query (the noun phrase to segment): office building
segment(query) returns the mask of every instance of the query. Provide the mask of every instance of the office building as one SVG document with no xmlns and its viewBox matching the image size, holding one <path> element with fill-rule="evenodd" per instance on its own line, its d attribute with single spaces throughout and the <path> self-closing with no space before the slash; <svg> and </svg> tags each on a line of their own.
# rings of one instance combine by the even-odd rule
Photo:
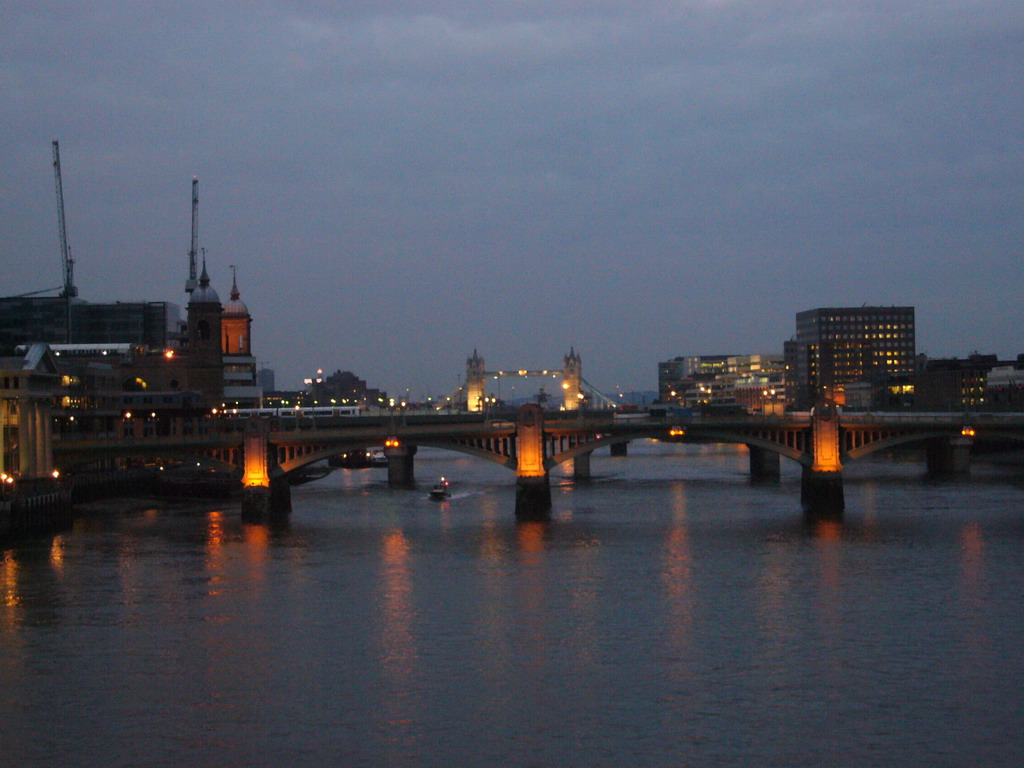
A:
<svg viewBox="0 0 1024 768">
<path fill-rule="evenodd" d="M 878 408 L 905 407 L 912 403 L 916 351 L 915 332 L 915 312 L 913 307 L 861 307 L 818 308 L 797 313 L 795 346 L 793 358 L 794 374 L 793 390 L 796 408 L 810 408 L 820 396 L 830 398 L 845 405 L 845 385 L 857 382 L 869 382 L 872 387 L 872 406 Z"/>
</svg>

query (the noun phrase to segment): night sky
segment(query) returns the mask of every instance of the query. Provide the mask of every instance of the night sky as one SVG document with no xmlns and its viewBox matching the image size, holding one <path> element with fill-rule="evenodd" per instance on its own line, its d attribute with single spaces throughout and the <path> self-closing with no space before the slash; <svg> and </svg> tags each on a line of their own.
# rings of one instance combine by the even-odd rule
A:
<svg viewBox="0 0 1024 768">
<path fill-rule="evenodd" d="M 50 141 L 60 140 L 68 232 L 80 296 L 89 301 L 166 300 L 184 305 L 193 174 L 200 178 L 200 234 L 215 289 L 227 300 L 232 263 L 252 315 L 255 356 L 277 372 L 278 387 L 294 387 L 318 368 L 352 370 L 375 386 L 423 397 L 453 390 L 476 347 L 492 369 L 558 367 L 572 345 L 582 355 L 584 377 L 603 391 L 655 387 L 658 361 L 678 355 L 780 353 L 798 311 L 819 306 L 915 305 L 918 350 L 933 356 L 1024 352 L 1021 330 L 1024 301 L 1024 3 L 947 0 L 587 2 L 379 2 L 6 2 L 0 4 L 0 275 L 0 295 L 55 287 L 62 281 Z"/>
</svg>

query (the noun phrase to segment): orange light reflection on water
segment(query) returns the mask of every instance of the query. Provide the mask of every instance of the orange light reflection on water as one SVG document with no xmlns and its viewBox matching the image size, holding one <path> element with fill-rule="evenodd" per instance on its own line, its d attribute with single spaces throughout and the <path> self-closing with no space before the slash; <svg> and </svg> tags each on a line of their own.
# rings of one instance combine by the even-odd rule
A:
<svg viewBox="0 0 1024 768">
<path fill-rule="evenodd" d="M 64 541 L 61 535 L 55 536 L 51 545 L 50 556 L 50 560 L 54 573 L 61 579 L 64 575 Z"/>
<path fill-rule="evenodd" d="M 818 589 L 817 612 L 822 640 L 817 661 L 824 677 L 828 682 L 829 700 L 826 706 L 833 707 L 839 706 L 838 693 L 841 689 L 840 681 L 846 673 L 841 658 L 840 647 L 843 634 L 841 623 L 841 607 L 843 603 L 841 576 L 842 566 L 841 559 L 843 548 L 843 529 L 841 521 L 834 519 L 820 519 L 812 522 L 812 534 L 818 557 L 818 572 L 817 583 Z"/>
<path fill-rule="evenodd" d="M 207 532 L 205 545 L 206 555 L 206 568 L 210 586 L 207 593 L 210 596 L 218 596 L 222 594 L 222 586 L 225 582 L 224 567 L 224 548 L 225 536 L 223 526 L 223 514 L 219 511 L 210 511 L 207 516 Z"/>
<path fill-rule="evenodd" d="M 265 567 L 269 556 L 270 532 L 266 525 L 247 525 L 243 527 L 243 540 L 248 561 L 252 568 L 250 575 L 252 579 L 262 581 L 265 577 Z"/>
<path fill-rule="evenodd" d="M 517 524 L 517 539 L 518 551 L 522 554 L 532 556 L 541 555 L 544 550 L 544 541 L 549 523 L 538 521 L 525 521 Z"/>
<path fill-rule="evenodd" d="M 693 655 L 692 643 L 696 618 L 696 595 L 693 585 L 693 559 L 688 514 L 688 501 L 685 484 L 675 484 L 672 490 L 671 507 L 672 525 L 664 541 L 660 573 L 663 589 L 667 629 L 665 674 L 676 683 L 677 696 L 687 698 L 693 689 L 691 662 Z"/>
<path fill-rule="evenodd" d="M 984 663 L 991 649 L 991 642 L 986 610 L 985 543 L 981 527 L 976 523 L 971 523 L 964 526 L 960 533 L 959 559 L 961 620 L 957 623 L 962 630 L 966 653 L 962 661 L 965 666 L 972 667 Z"/>
<path fill-rule="evenodd" d="M 19 593 L 18 570 L 18 564 L 12 551 L 4 552 L 4 556 L 0 570 L 0 584 L 3 588 L 2 597 L 2 604 L 5 609 L 5 623 L 12 624 L 16 623 L 18 609 L 21 603 L 21 598 Z"/>
<path fill-rule="evenodd" d="M 401 530 L 393 529 L 384 534 L 382 553 L 382 587 L 381 595 L 383 614 L 383 630 L 381 634 L 382 660 L 386 675 L 396 686 L 404 688 L 411 678 L 418 653 L 412 629 L 414 616 L 411 573 L 409 568 L 410 546 L 406 536 Z"/>
<path fill-rule="evenodd" d="M 410 543 L 401 529 L 391 529 L 384 534 L 381 552 L 381 568 L 382 584 L 380 594 L 381 606 L 380 661 L 387 688 L 380 697 L 384 724 L 389 730 L 388 741 L 402 753 L 417 747 L 415 734 L 410 731 L 414 705 L 412 697 L 419 655 L 413 628 L 415 616 L 410 559 Z"/>
<path fill-rule="evenodd" d="M 546 598 L 545 541 L 547 537 L 550 523 L 542 521 L 521 521 L 516 525 L 517 548 L 522 566 L 520 594 L 516 598 L 521 605 L 522 641 L 526 651 L 524 655 L 529 666 L 539 668 L 545 666 L 547 649 L 545 636 L 546 618 L 545 614 Z"/>
<path fill-rule="evenodd" d="M 670 638 L 676 652 L 681 656 L 688 650 L 694 618 L 695 600 L 692 587 L 692 556 L 688 520 L 686 488 L 680 484 L 673 488 L 672 509 L 673 525 L 666 540 L 661 573 L 671 618 L 670 627 Z"/>
</svg>

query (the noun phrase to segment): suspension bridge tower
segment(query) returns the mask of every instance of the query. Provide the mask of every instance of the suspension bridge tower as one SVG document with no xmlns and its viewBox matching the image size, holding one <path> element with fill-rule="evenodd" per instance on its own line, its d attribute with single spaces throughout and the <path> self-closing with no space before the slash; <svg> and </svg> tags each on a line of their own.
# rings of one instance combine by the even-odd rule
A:
<svg viewBox="0 0 1024 768">
<path fill-rule="evenodd" d="M 478 355 L 477 350 L 474 349 L 473 355 L 467 359 L 466 386 L 467 408 L 468 412 L 478 412 L 483 410 L 485 391 L 485 383 L 486 375 L 484 359 Z"/>
<path fill-rule="evenodd" d="M 581 358 L 571 346 L 570 353 L 563 358 L 563 381 L 562 385 L 564 396 L 564 411 L 576 410 L 581 407 L 583 397 L 581 388 L 582 376 L 582 363 Z"/>
</svg>

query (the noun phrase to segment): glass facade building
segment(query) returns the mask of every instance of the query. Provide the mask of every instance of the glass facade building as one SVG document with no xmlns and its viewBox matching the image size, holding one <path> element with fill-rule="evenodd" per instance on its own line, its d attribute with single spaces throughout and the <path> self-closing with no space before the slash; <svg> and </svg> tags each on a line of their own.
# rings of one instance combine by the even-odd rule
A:
<svg viewBox="0 0 1024 768">
<path fill-rule="evenodd" d="M 135 302 L 93 303 L 56 297 L 15 297 L 0 299 L 0 347 L 11 348 L 21 344 L 40 342 L 52 344 L 94 344 L 127 343 L 153 349 L 168 348 L 171 344 L 179 327 L 179 307 L 169 302 Z"/>
<path fill-rule="evenodd" d="M 912 395 L 916 353 L 915 326 L 915 312 L 913 307 L 863 307 L 819 308 L 797 313 L 795 348 L 793 358 L 796 407 L 809 408 L 821 394 L 842 404 L 845 400 L 845 385 L 857 382 L 870 382 L 884 404 L 903 404 Z"/>
</svg>

